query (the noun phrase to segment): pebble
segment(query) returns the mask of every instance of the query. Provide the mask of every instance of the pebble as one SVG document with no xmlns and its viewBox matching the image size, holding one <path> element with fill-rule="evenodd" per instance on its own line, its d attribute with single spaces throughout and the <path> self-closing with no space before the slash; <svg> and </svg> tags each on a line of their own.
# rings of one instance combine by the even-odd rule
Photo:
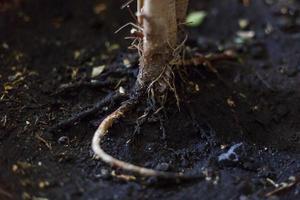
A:
<svg viewBox="0 0 300 200">
<path fill-rule="evenodd" d="M 238 24 L 239 22 L 239 27 L 244 30 L 248 28 L 249 26 L 249 20 L 247 19 L 239 19 Z"/>
<path fill-rule="evenodd" d="M 66 145 L 69 144 L 69 137 L 65 136 L 61 136 L 58 140 L 58 143 L 62 145 Z"/>
</svg>

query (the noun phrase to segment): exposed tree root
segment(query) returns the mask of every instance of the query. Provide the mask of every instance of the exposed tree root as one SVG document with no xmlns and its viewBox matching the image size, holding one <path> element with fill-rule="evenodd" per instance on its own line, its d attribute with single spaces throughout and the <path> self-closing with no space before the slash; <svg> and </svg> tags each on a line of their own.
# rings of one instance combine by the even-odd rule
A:
<svg viewBox="0 0 300 200">
<path fill-rule="evenodd" d="M 96 155 L 102 160 L 113 167 L 117 167 L 123 170 L 145 177 L 154 177 L 172 179 L 181 179 L 202 178 L 203 174 L 197 175 L 192 175 L 181 173 L 159 171 L 138 166 L 116 159 L 104 152 L 100 145 L 100 143 L 104 136 L 108 133 L 108 129 L 113 125 L 113 123 L 135 107 L 139 103 L 141 98 L 148 92 L 148 98 L 152 99 L 152 101 L 155 101 L 155 97 L 149 96 L 150 86 L 153 86 L 156 81 L 153 81 L 148 88 L 141 90 L 137 90 L 131 98 L 123 103 L 119 108 L 104 119 L 93 136 L 92 147 Z M 48 129 L 48 132 L 54 133 L 56 130 L 72 127 L 76 123 L 94 114 L 103 108 L 103 106 L 119 99 L 125 96 L 117 92 L 109 94 L 91 108 L 77 114 L 63 121 L 62 121 Z M 208 56 L 199 54 L 189 59 L 182 60 L 178 59 L 177 60 L 176 66 L 197 66 L 205 64 L 208 66 L 211 71 L 218 74 L 217 70 L 213 68 L 211 63 L 219 61 L 230 60 L 236 60 L 236 56 L 227 54 L 212 54 Z M 109 81 L 101 80 L 94 82 L 82 82 L 66 85 L 61 88 L 60 92 L 76 89 L 80 87 L 97 87 L 106 85 L 112 83 Z M 141 123 L 147 119 L 147 116 L 142 116 Z M 106 77 L 112 74 L 109 71 L 108 74 L 102 74 Z M 163 126 L 162 121 L 160 117 L 160 125 Z M 161 78 L 163 72 L 162 72 L 157 79 Z M 154 114 L 158 112 L 162 109 L 158 109 Z M 123 70 L 120 75 L 124 75 Z M 168 87 L 172 88 L 172 85 Z"/>
<path fill-rule="evenodd" d="M 60 129 L 65 129 L 65 128 L 73 126 L 74 124 L 75 123 L 84 119 L 94 114 L 103 108 L 103 106 L 107 104 L 117 100 L 124 96 L 125 95 L 118 93 L 120 92 L 114 92 L 109 94 L 94 105 L 93 107 L 79 113 L 67 119 L 62 121 L 48 129 L 48 133 L 52 133 Z"/>
<path fill-rule="evenodd" d="M 145 177 L 153 177 L 169 179 L 189 179 L 202 178 L 204 175 L 192 175 L 186 174 L 179 172 L 178 173 L 172 172 L 167 172 L 155 170 L 134 165 L 117 159 L 108 154 L 102 149 L 100 144 L 105 135 L 107 134 L 109 129 L 115 121 L 119 119 L 132 109 L 138 104 L 143 93 L 139 91 L 136 96 L 131 98 L 125 102 L 116 110 L 105 118 L 99 126 L 94 135 L 92 141 L 92 148 L 97 157 L 106 163 L 112 166 L 112 167 L 116 167 L 131 173 Z"/>
<path fill-rule="evenodd" d="M 129 23 L 120 28 L 118 31 L 130 24 L 138 30 L 132 31 L 139 34 L 129 38 L 133 39 L 132 46 L 138 50 L 139 56 L 139 71 L 137 77 L 134 95 L 126 101 L 116 110 L 105 118 L 99 126 L 93 137 L 92 144 L 92 148 L 97 157 L 111 166 L 116 167 L 131 173 L 145 177 L 154 177 L 172 179 L 185 179 L 202 178 L 203 174 L 193 175 L 180 172 L 171 172 L 159 171 L 134 165 L 117 159 L 106 153 L 101 147 L 101 141 L 108 132 L 113 123 L 135 107 L 143 98 L 147 97 L 150 103 L 151 110 L 156 107 L 156 102 L 162 106 L 157 110 L 152 110 L 154 114 L 160 111 L 167 100 L 168 91 L 172 91 L 176 99 L 178 108 L 179 108 L 179 97 L 176 90 L 174 69 L 179 69 L 180 66 L 199 65 L 207 65 L 211 71 L 219 75 L 217 70 L 213 68 L 211 62 L 222 60 L 228 60 L 235 59 L 235 56 L 225 54 L 205 56 L 199 54 L 189 60 L 181 59 L 184 49 L 187 36 L 183 39 L 183 31 L 178 31 L 179 25 L 184 22 L 188 5 L 188 0 L 137 0 L 137 20 L 138 24 Z M 111 100 L 113 97 L 107 97 L 92 108 L 56 125 L 51 129 L 63 128 L 99 110 L 106 102 Z M 116 73 L 111 69 L 101 75 L 102 79 L 114 73 Z M 145 113 L 137 124 L 139 129 L 139 124 L 146 120 L 149 113 Z M 78 86 L 91 85 L 85 83 L 83 84 L 66 86 L 65 89 L 71 89 Z M 128 70 L 115 71 L 123 77 L 124 75 L 128 76 Z M 163 121 L 160 117 L 160 124 L 163 128 Z M 115 94 L 114 98 L 118 98 L 120 94 Z M 100 82 L 100 84 L 106 84 L 106 82 Z"/>
</svg>

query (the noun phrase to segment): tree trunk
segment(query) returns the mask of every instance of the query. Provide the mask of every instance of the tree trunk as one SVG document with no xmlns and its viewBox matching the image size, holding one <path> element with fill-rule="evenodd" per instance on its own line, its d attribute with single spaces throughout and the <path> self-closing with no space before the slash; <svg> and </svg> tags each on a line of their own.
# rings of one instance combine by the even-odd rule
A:
<svg viewBox="0 0 300 200">
<path fill-rule="evenodd" d="M 142 87 L 148 86 L 151 82 L 158 78 L 162 73 L 167 73 L 166 68 L 172 58 L 172 54 L 173 48 L 175 48 L 177 44 L 177 28 L 176 5 L 176 0 L 143 0 L 143 7 L 141 12 L 142 18 L 143 36 L 143 43 L 142 50 L 143 54 L 140 59 L 140 68 L 137 83 Z"/>
</svg>

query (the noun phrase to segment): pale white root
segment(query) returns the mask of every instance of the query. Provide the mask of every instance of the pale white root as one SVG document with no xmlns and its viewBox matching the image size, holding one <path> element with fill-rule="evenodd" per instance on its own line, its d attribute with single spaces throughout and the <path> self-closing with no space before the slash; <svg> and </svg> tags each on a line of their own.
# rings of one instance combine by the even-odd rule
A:
<svg viewBox="0 0 300 200">
<path fill-rule="evenodd" d="M 154 177 L 170 179 L 186 179 L 197 178 L 199 177 L 187 175 L 180 172 L 179 173 L 167 172 L 160 171 L 142 167 L 131 164 L 117 159 L 108 154 L 102 149 L 100 144 L 102 139 L 107 135 L 108 131 L 108 129 L 112 126 L 114 122 L 123 116 L 131 109 L 133 105 L 132 104 L 128 104 L 124 103 L 126 104 L 121 105 L 118 109 L 106 117 L 99 126 L 95 133 L 93 137 L 92 144 L 92 148 L 96 156 L 102 160 L 104 162 L 110 165 L 110 166 L 119 168 L 128 172 L 130 172 L 143 177 Z"/>
</svg>

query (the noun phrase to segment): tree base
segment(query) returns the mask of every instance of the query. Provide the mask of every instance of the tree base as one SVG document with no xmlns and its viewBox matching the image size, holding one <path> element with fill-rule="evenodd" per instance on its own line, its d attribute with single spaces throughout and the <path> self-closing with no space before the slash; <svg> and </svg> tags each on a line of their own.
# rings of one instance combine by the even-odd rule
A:
<svg viewBox="0 0 300 200">
<path fill-rule="evenodd" d="M 119 119 L 125 115 L 133 109 L 140 103 L 142 99 L 149 98 L 149 94 L 147 98 L 149 87 L 142 87 L 138 84 L 136 84 L 135 89 L 129 99 L 123 102 L 120 107 L 106 117 L 101 123 L 97 129 L 93 137 L 92 144 L 92 148 L 96 156 L 103 161 L 113 167 L 116 167 L 133 174 L 144 177 L 154 177 L 166 179 L 175 179 L 180 180 L 197 179 L 205 177 L 203 174 L 192 175 L 187 173 L 177 172 L 169 172 L 159 171 L 134 165 L 117 159 L 106 153 L 101 147 L 101 143 L 103 138 L 108 134 L 109 130 L 115 121 Z M 104 99 L 100 101 L 93 107 L 57 124 L 49 129 L 49 132 L 54 132 L 58 129 L 63 129 L 72 126 L 76 122 L 82 120 L 98 111 L 105 105 L 111 102 L 119 99 L 124 96 L 117 92 L 112 94 L 107 95 Z M 177 66 L 188 66 L 205 65 L 214 73 L 219 77 L 218 71 L 213 67 L 212 63 L 219 61 L 231 61 L 236 59 L 235 55 L 221 54 L 214 54 L 210 56 L 206 56 L 198 55 L 190 59 L 181 61 L 181 63 L 177 63 Z"/>
</svg>

